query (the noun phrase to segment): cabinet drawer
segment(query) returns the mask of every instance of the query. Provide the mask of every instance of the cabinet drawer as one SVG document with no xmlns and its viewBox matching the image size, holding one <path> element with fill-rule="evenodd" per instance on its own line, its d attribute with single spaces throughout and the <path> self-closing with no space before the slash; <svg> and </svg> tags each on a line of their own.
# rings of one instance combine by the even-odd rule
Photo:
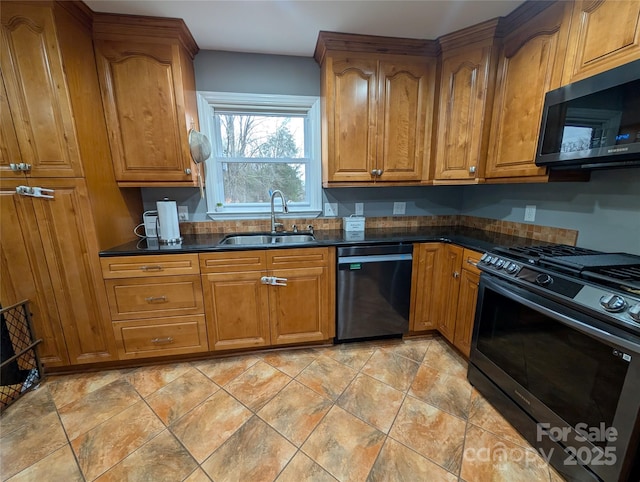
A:
<svg viewBox="0 0 640 482">
<path fill-rule="evenodd" d="M 200 277 L 196 275 L 188 276 L 156 277 L 110 280 L 105 280 L 112 320 L 123 320 L 149 318 L 161 316 L 171 316 L 203 313 L 203 304 L 201 282 Z"/>
<path fill-rule="evenodd" d="M 199 274 L 198 254 L 185 254 L 183 255 L 160 255 L 138 256 L 114 257 L 106 257 L 100 258 L 104 279 L 125 278 L 132 278 L 152 276 L 162 276 Z"/>
<path fill-rule="evenodd" d="M 335 248 L 322 247 L 324 248 L 300 248 L 271 250 L 267 251 L 267 266 L 269 269 L 276 268 L 299 267 L 324 267 L 333 265 L 335 262 L 333 255 Z"/>
<path fill-rule="evenodd" d="M 475 273 L 479 275 L 481 271 L 478 269 L 477 265 L 479 261 L 483 254 L 475 251 L 465 248 L 463 252 L 463 262 L 462 269 Z"/>
<path fill-rule="evenodd" d="M 218 273 L 233 272 L 258 271 L 266 269 L 266 255 L 264 250 L 255 250 L 253 251 L 212 253 L 200 254 L 200 269 L 202 273 Z"/>
<path fill-rule="evenodd" d="M 206 328 L 204 315 L 195 315 L 144 320 L 114 322 L 113 327 L 118 347 L 119 359 L 125 359 L 164 356 L 208 351 Z"/>
</svg>

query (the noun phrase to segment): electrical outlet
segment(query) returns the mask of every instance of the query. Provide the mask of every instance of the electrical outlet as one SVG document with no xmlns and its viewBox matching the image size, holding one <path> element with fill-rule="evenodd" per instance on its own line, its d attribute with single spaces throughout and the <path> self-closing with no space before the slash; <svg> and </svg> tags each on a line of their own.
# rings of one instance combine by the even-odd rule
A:
<svg viewBox="0 0 640 482">
<path fill-rule="evenodd" d="M 364 204 L 362 203 L 355 203 L 355 215 L 358 216 L 362 216 L 363 214 L 363 210 Z"/>
<path fill-rule="evenodd" d="M 189 217 L 188 210 L 188 206 L 178 206 L 178 217 L 179 221 L 188 221 Z"/>
<path fill-rule="evenodd" d="M 324 206 L 324 215 L 327 217 L 333 217 L 337 216 L 338 210 L 338 204 L 336 203 L 325 203 Z"/>
<path fill-rule="evenodd" d="M 536 209 L 536 205 L 526 205 L 525 209 L 524 220 L 524 221 L 533 222 L 535 221 Z"/>
<path fill-rule="evenodd" d="M 404 215 L 406 211 L 406 202 L 394 202 L 393 207 L 393 215 Z"/>
</svg>

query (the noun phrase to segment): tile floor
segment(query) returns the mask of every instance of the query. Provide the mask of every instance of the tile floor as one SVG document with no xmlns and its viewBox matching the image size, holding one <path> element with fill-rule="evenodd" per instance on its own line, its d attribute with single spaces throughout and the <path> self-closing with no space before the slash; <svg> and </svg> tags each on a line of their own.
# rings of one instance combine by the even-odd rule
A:
<svg viewBox="0 0 640 482">
<path fill-rule="evenodd" d="M 185 363 L 52 377 L 7 409 L 0 419 L 0 479 L 13 481 L 252 481 L 499 481 L 555 482 L 562 480 L 466 381 L 466 362 L 440 338 L 436 337 L 270 352 Z"/>
</svg>

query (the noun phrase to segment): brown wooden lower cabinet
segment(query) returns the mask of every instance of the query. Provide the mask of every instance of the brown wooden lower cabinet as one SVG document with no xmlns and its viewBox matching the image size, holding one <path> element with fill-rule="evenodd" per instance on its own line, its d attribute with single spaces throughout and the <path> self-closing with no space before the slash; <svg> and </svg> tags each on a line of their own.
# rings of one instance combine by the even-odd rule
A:
<svg viewBox="0 0 640 482">
<path fill-rule="evenodd" d="M 209 253 L 200 255 L 205 308 L 210 350 L 220 350 L 294 344 L 326 340 L 334 337 L 335 303 L 335 252 L 334 248 L 294 248 L 262 251 Z M 264 277 L 278 279 L 271 285 Z"/>
<path fill-rule="evenodd" d="M 1 207 L 2 221 L 0 253 L 2 277 L 1 303 L 6 306 L 29 298 L 36 337 L 44 339 L 39 349 L 45 366 L 50 367 L 111 361 L 117 359 L 115 340 L 111 329 L 107 302 L 98 259 L 98 245 L 85 180 L 71 178 L 31 179 L 30 184 L 55 189 L 54 199 L 28 197 L 15 194 L 16 181 L 2 181 Z"/>
<path fill-rule="evenodd" d="M 440 254 L 440 280 L 438 294 L 438 299 L 441 308 L 439 312 L 438 325 L 438 330 L 449 342 L 453 343 L 455 330 L 459 290 L 460 288 L 460 274 L 463 252 L 463 248 L 459 246 L 448 244 L 444 244 L 441 249 Z"/>
<path fill-rule="evenodd" d="M 412 273 L 412 286 L 410 320 L 410 331 L 423 331 L 436 329 L 438 325 L 439 308 L 438 289 L 439 284 L 438 263 L 438 256 L 443 246 L 443 243 L 423 243 L 414 245 Z"/>
<path fill-rule="evenodd" d="M 118 355 L 121 360 L 207 352 L 209 348 L 205 318 L 198 254 L 168 254 L 164 255 L 104 257 L 100 259 L 108 299 L 113 331 L 117 345 Z"/>
<path fill-rule="evenodd" d="M 475 266 L 482 255 L 475 251 L 446 243 L 421 243 L 414 245 L 412 304 L 410 330 L 416 332 L 437 329 L 443 336 L 468 357 L 470 349 L 480 270 Z"/>
<path fill-rule="evenodd" d="M 260 278 L 265 275 L 264 271 L 227 272 L 202 274 L 203 291 L 208 328 L 209 345 L 211 350 L 222 350 L 268 346 L 270 342 L 270 337 L 268 303 L 268 286 L 261 283 Z"/>
<path fill-rule="evenodd" d="M 480 275 L 480 271 L 476 266 L 482 254 L 465 248 L 463 255 L 463 262 L 461 272 L 456 321 L 453 344 L 463 353 L 468 357 L 470 354 L 471 344 L 478 292 L 478 287 Z"/>
</svg>

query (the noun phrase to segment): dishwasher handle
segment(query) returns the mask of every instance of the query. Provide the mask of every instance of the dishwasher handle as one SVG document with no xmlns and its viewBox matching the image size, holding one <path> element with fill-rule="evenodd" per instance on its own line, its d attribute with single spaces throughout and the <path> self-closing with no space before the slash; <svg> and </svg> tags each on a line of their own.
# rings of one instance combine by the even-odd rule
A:
<svg viewBox="0 0 640 482">
<path fill-rule="evenodd" d="M 344 264 L 361 263 L 393 262 L 402 261 L 412 261 L 412 254 L 391 254 L 387 255 L 378 255 L 358 256 L 354 256 L 338 257 L 338 265 Z"/>
</svg>

